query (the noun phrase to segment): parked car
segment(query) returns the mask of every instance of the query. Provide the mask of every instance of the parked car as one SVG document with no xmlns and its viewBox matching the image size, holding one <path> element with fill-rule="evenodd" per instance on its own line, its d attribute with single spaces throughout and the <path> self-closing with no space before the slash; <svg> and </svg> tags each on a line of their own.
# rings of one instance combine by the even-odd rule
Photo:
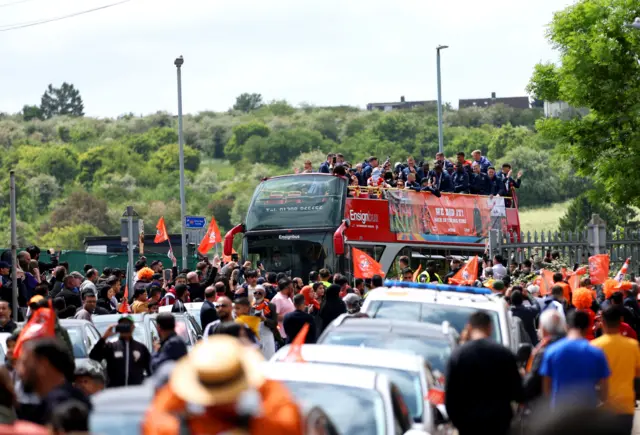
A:
<svg viewBox="0 0 640 435">
<path fill-rule="evenodd" d="M 384 318 L 360 318 L 343 315 L 334 320 L 325 330 L 318 340 L 318 344 L 364 347 L 402 351 L 420 355 L 424 357 L 436 374 L 438 378 L 446 372 L 446 366 L 453 350 L 458 346 L 459 335 L 446 321 L 441 325 L 408 321 L 395 320 Z"/>
<path fill-rule="evenodd" d="M 200 312 L 203 302 L 189 302 L 184 304 L 186 309 L 189 314 L 191 314 L 200 327 L 201 328 L 203 327 L 200 323 Z M 162 306 L 159 308 L 159 312 L 171 312 L 172 304 L 167 306 Z"/>
<path fill-rule="evenodd" d="M 341 435 L 399 434 L 412 435 L 427 435 L 424 431 L 413 429 L 408 409 L 398 388 L 390 382 L 387 376 L 373 371 L 349 367 L 338 367 L 334 365 L 298 363 L 286 363 L 265 363 L 263 367 L 266 378 L 282 381 L 306 412 L 315 407 L 321 407 L 330 418 Z"/>
<path fill-rule="evenodd" d="M 159 336 L 155 322 L 152 315 L 144 313 L 145 314 L 128 314 L 127 316 L 133 319 L 135 327 L 133 335 L 134 340 L 143 343 L 152 354 L 153 350 L 153 345 L 154 341 L 159 341 Z M 95 315 L 92 319 L 95 326 L 98 330 L 101 337 L 109 326 L 117 323 L 119 318 L 123 317 L 123 314 L 111 314 L 107 315 Z M 118 334 L 116 333 L 108 340 L 113 341 L 118 340 Z"/>
<path fill-rule="evenodd" d="M 369 348 L 323 345 L 303 345 L 300 350 L 300 354 L 305 363 L 353 367 L 373 370 L 377 373 L 386 375 L 392 383 L 398 387 L 415 423 L 414 427 L 427 432 L 432 435 L 447 434 L 452 428 L 445 419 L 444 401 L 436 402 L 429 397 L 444 398 L 443 387 L 438 384 L 431 370 L 422 356 L 403 352 Z M 277 352 L 269 361 L 276 362 L 285 361 L 290 352 L 290 346 L 285 346 Z"/>
<path fill-rule="evenodd" d="M 189 349 L 195 345 L 202 337 L 203 332 L 196 320 L 188 311 L 184 313 L 172 313 L 176 320 L 176 333 L 182 338 Z M 157 314 L 149 315 L 152 320 L 153 324 L 156 325 L 156 320 Z"/>
<path fill-rule="evenodd" d="M 77 319 L 60 319 L 60 326 L 66 329 L 71 341 L 73 350 L 73 356 L 77 363 L 83 360 L 89 359 L 89 353 L 101 337 L 101 335 L 94 325 L 90 321 Z"/>
</svg>

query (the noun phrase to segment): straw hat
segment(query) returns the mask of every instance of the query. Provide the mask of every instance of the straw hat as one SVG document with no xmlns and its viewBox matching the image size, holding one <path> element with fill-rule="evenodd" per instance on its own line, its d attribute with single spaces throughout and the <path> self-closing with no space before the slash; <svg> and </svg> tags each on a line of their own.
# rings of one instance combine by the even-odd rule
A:
<svg viewBox="0 0 640 435">
<path fill-rule="evenodd" d="M 261 353 L 254 349 L 244 346 L 235 337 L 224 335 L 216 335 L 196 345 L 188 355 L 183 358 L 176 364 L 169 382 L 171 388 L 178 397 L 190 403 L 203 406 L 209 406 L 230 404 L 234 403 L 243 392 L 251 388 L 259 388 L 265 381 L 260 367 L 264 359 Z"/>
</svg>

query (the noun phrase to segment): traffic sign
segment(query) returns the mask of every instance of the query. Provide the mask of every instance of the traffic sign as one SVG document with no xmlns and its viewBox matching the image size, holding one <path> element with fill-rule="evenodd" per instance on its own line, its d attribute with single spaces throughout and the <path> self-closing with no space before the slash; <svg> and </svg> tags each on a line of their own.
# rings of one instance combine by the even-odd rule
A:
<svg viewBox="0 0 640 435">
<path fill-rule="evenodd" d="M 205 228 L 207 221 L 208 220 L 204 217 L 198 216 L 185 216 L 185 227 L 189 229 L 198 229 Z"/>
</svg>

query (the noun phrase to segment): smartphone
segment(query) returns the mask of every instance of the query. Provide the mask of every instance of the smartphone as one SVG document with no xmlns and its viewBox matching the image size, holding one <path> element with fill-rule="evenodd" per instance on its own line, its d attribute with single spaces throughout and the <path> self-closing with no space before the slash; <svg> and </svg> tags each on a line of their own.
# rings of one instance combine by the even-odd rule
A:
<svg viewBox="0 0 640 435">
<path fill-rule="evenodd" d="M 239 260 L 239 255 L 236 253 L 232 254 L 231 257 L 232 261 L 236 262 L 236 264 Z"/>
<path fill-rule="evenodd" d="M 131 324 L 127 323 L 120 323 L 122 324 L 117 324 L 115 328 L 115 332 L 120 333 L 127 333 L 131 332 Z"/>
<path fill-rule="evenodd" d="M 171 281 L 172 270 L 170 269 L 164 269 L 163 273 L 164 281 L 167 282 Z"/>
</svg>

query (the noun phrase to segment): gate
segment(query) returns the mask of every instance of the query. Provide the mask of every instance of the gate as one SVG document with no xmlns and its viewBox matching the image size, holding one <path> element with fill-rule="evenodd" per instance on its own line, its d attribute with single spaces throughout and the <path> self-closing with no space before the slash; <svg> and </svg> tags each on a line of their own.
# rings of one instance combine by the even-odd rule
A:
<svg viewBox="0 0 640 435">
<path fill-rule="evenodd" d="M 492 230 L 489 237 L 489 250 L 491 257 L 499 253 L 510 262 L 514 261 L 521 263 L 534 255 L 539 258 L 543 257 L 550 251 L 557 251 L 566 262 L 568 266 L 588 264 L 588 258 L 593 255 L 609 253 L 610 259 L 610 270 L 617 272 L 627 258 L 631 258 L 629 273 L 633 276 L 638 276 L 640 264 L 640 230 L 635 228 L 617 229 L 613 231 L 607 231 L 606 224 L 599 216 L 594 214 L 587 228 L 583 231 L 569 232 L 523 232 L 519 235 L 499 230 Z"/>
</svg>

